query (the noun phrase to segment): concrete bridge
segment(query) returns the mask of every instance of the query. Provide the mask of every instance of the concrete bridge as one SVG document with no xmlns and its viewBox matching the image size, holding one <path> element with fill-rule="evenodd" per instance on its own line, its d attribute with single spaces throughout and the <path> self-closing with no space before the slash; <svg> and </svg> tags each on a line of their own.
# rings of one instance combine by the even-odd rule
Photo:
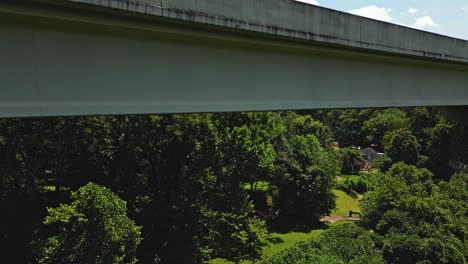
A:
<svg viewBox="0 0 468 264">
<path fill-rule="evenodd" d="M 456 39 L 288 0 L 0 0 L 0 117 L 69 115 L 265 110 L 435 105 L 452 106 L 468 105 L 468 42 Z"/>
</svg>

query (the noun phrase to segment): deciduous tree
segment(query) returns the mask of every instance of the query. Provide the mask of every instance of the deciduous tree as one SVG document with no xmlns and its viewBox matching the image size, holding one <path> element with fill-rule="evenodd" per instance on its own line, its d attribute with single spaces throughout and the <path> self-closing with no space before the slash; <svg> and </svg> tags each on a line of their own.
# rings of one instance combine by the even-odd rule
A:
<svg viewBox="0 0 468 264">
<path fill-rule="evenodd" d="M 106 264 L 113 263 L 136 263 L 136 249 L 141 240 L 141 227 L 137 226 L 127 215 L 126 203 L 108 189 L 94 184 L 90 183 L 71 193 L 71 203 L 61 205 L 56 208 L 48 208 L 48 216 L 44 219 L 44 224 L 56 227 L 56 233 L 41 243 L 38 258 L 38 263 L 81 263 L 85 264 L 98 263 Z"/>
</svg>

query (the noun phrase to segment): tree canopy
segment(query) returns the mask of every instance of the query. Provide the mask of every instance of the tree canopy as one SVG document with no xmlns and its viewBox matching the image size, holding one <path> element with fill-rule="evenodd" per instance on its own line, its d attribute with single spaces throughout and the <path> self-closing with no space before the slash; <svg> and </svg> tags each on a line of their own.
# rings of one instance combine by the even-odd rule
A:
<svg viewBox="0 0 468 264">
<path fill-rule="evenodd" d="M 44 224 L 53 226 L 56 230 L 56 234 L 48 238 L 40 243 L 38 263 L 80 263 L 87 264 L 96 263 L 100 264 L 115 263 L 129 264 L 136 263 L 136 249 L 141 240 L 141 227 L 137 226 L 134 221 L 130 220 L 127 216 L 126 202 L 122 200 L 108 189 L 91 183 L 89 183 L 71 194 L 71 204 L 63 204 L 55 208 L 47 208 L 48 216 L 45 217 Z"/>
<path fill-rule="evenodd" d="M 256 260 L 261 258 L 266 246 L 275 242 L 270 236 L 283 223 L 286 232 L 302 228 L 324 227 L 317 220 L 333 212 L 337 200 L 333 192 L 347 184 L 353 188 L 343 188 L 357 198 L 363 196 L 361 224 L 327 230 L 318 240 L 303 243 L 270 259 L 273 264 L 291 258 L 299 262 L 336 263 L 467 263 L 467 196 L 468 131 L 464 125 L 443 116 L 438 108 L 421 107 L 393 109 L 358 109 L 281 112 L 181 114 L 161 115 L 63 117 L 36 119 L 0 119 L 0 246 L 5 257 L 19 263 L 56 262 L 93 263 L 155 263 L 203 263 L 218 256 L 237 263 L 245 259 Z M 358 172 L 362 159 L 359 148 L 371 147 L 386 154 L 385 160 L 372 164 L 372 172 Z"/>
</svg>

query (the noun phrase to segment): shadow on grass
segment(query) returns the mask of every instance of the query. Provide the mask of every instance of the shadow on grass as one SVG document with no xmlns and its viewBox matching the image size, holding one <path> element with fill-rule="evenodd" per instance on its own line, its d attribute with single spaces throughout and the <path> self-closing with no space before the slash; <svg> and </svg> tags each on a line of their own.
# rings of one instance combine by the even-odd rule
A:
<svg viewBox="0 0 468 264">
<path fill-rule="evenodd" d="M 324 229 L 324 230 L 329 228 L 329 226 L 321 222 L 317 218 L 317 220 L 302 221 L 297 218 L 289 217 L 280 217 L 269 223 L 269 228 L 270 232 L 274 232 L 284 234 L 291 232 L 302 232 L 307 233 L 317 229 Z"/>
<path fill-rule="evenodd" d="M 284 240 L 278 237 L 271 237 L 267 240 L 271 243 L 274 244 L 279 244 L 284 242 Z"/>
</svg>

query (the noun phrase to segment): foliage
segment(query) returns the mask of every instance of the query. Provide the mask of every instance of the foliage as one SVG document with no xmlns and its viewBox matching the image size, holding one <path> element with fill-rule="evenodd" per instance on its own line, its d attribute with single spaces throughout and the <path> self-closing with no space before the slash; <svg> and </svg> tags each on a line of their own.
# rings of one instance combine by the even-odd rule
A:
<svg viewBox="0 0 468 264">
<path fill-rule="evenodd" d="M 314 135 L 320 142 L 322 146 L 329 146 L 331 139 L 331 133 L 329 128 L 322 123 L 318 121 L 313 119 L 310 115 L 298 115 L 292 112 L 288 112 L 282 115 L 282 119 L 290 133 L 297 135 Z"/>
<path fill-rule="evenodd" d="M 362 131 L 366 136 L 366 141 L 370 144 L 379 144 L 382 140 L 385 134 L 390 131 L 401 129 L 405 129 L 409 127 L 409 121 L 404 111 L 399 109 L 391 108 L 376 112 L 372 117 L 365 121 L 362 127 Z"/>
<path fill-rule="evenodd" d="M 267 179 L 275 171 L 274 162 L 276 157 L 276 153 L 268 139 L 267 131 L 257 126 L 247 126 L 245 125 L 241 127 L 227 128 L 225 132 L 226 137 L 221 146 L 225 157 L 228 161 L 225 162 L 228 173 L 230 173 L 242 181 L 249 182 L 252 188 L 255 182 L 262 179 Z"/>
<path fill-rule="evenodd" d="M 360 160 L 354 147 L 381 143 L 388 154 L 379 167 L 382 172 L 365 173 L 352 180 L 348 177 L 338 180 L 338 187 L 350 193 L 364 193 L 363 225 L 379 236 L 371 236 L 387 262 L 430 261 L 436 263 L 466 262 L 467 203 L 465 166 L 468 162 L 468 131 L 464 125 L 445 118 L 438 108 L 422 108 L 396 109 L 356 109 L 289 112 L 227 113 L 203 114 L 50 118 L 36 119 L 0 119 L 0 246 L 5 259 L 13 259 L 19 263 L 32 262 L 30 240 L 49 241 L 52 249 L 60 244 L 55 239 L 60 221 L 46 226 L 41 224 L 46 215 L 46 207 L 59 208 L 59 204 L 69 204 L 54 211 L 53 216 L 66 222 L 75 222 L 84 217 L 70 205 L 70 191 L 92 182 L 105 186 L 128 203 L 128 216 L 140 226 L 143 239 L 136 251 L 136 257 L 143 263 L 202 263 L 217 256 L 225 256 L 235 261 L 256 258 L 267 238 L 267 225 L 273 226 L 277 214 L 287 223 L 311 224 L 321 216 L 332 212 L 335 206 L 336 178 L 343 160 L 343 171 L 352 171 L 350 165 Z M 274 198 L 271 215 L 265 216 L 266 222 L 258 219 L 261 215 L 253 206 L 252 189 L 263 190 L 268 185 L 267 195 Z M 321 250 L 314 255 L 334 259 Z M 353 262 L 365 263 L 373 258 L 368 256 Z M 398 163 L 400 161 L 413 164 L 426 170 Z M 284 228 L 284 235 L 291 234 L 291 229 Z"/>
<path fill-rule="evenodd" d="M 359 170 L 361 162 L 363 161 L 363 158 L 358 149 L 354 148 L 342 148 L 338 151 L 341 163 L 341 173 L 343 174 L 347 174 L 354 173 Z"/>
<path fill-rule="evenodd" d="M 357 201 L 352 197 L 348 195 L 344 192 L 343 191 L 335 190 L 334 192 L 337 197 L 336 202 L 336 206 L 334 210 L 332 211 L 331 215 L 335 215 L 346 216 L 348 215 L 349 211 L 358 212 L 362 211 L 361 210 L 358 201 Z"/>
<path fill-rule="evenodd" d="M 353 176 L 347 176 L 338 180 L 337 183 L 337 188 L 342 191 L 347 193 L 347 194 L 355 196 L 358 194 L 363 194 L 368 191 L 368 183 L 365 178 L 360 176 L 355 175 Z"/>
<path fill-rule="evenodd" d="M 252 184 L 250 183 L 244 183 L 242 186 L 244 190 L 251 190 L 265 192 L 269 190 L 271 186 L 270 182 L 266 181 L 257 181 Z"/>
<path fill-rule="evenodd" d="M 439 186 L 432 181 L 432 173 L 426 169 L 421 169 L 402 163 L 395 163 L 388 172 L 380 176 L 380 180 L 374 190 L 367 193 L 363 202 L 363 225 L 383 236 L 382 243 L 382 248 L 385 260 L 390 263 L 465 263 L 468 257 L 466 240 L 468 222 L 466 200 L 466 189 L 460 188 L 459 181 L 456 187 L 461 196 L 452 194 L 453 190 L 450 184 L 443 183 Z M 453 181 L 458 181 L 462 176 L 456 175 Z"/>
<path fill-rule="evenodd" d="M 459 240 L 452 236 L 438 235 L 437 237 L 437 228 L 431 228 L 425 231 L 428 232 L 436 232 L 434 236 L 421 238 L 419 235 L 410 234 L 392 233 L 386 236 L 383 247 L 384 257 L 388 263 L 450 263 L 456 264 L 466 263 L 466 246 Z"/>
<path fill-rule="evenodd" d="M 418 143 L 416 137 L 412 135 L 410 131 L 401 129 L 390 131 L 383 136 L 382 143 L 384 147 L 385 153 L 390 157 L 393 162 L 398 162 L 402 161 L 407 164 L 416 165 L 419 160 Z"/>
<path fill-rule="evenodd" d="M 330 128 L 333 133 L 334 138 L 339 144 L 339 145 L 344 147 L 353 145 L 358 146 L 362 146 L 366 144 L 365 136 L 362 132 L 363 123 L 367 120 L 374 114 L 375 110 L 373 109 L 346 109 L 344 110 L 327 110 L 329 111 L 322 110 L 311 112 L 309 113 L 313 116 L 316 116 L 325 124 L 330 127 Z"/>
<path fill-rule="evenodd" d="M 260 263 L 280 263 L 282 264 L 295 263 L 366 263 L 371 264 L 384 263 L 381 252 L 376 247 L 371 233 L 353 224 L 347 224 L 338 226 L 324 232 L 319 237 L 308 242 L 302 242 L 291 248 L 281 252 L 265 260 Z"/>
<path fill-rule="evenodd" d="M 39 251 L 38 262 L 43 263 L 136 263 L 136 249 L 141 240 L 141 228 L 126 216 L 126 203 L 108 189 L 90 183 L 71 193 L 71 204 L 63 204 L 56 208 L 48 208 L 48 215 L 44 221 L 44 225 L 54 225 L 57 229 L 57 233 L 44 241 Z"/>
<path fill-rule="evenodd" d="M 316 220 L 321 215 L 329 214 L 335 205 L 335 198 L 332 189 L 334 186 L 334 179 L 338 171 L 338 166 L 336 161 L 336 157 L 332 152 L 324 150 L 315 136 L 311 135 L 303 136 L 296 135 L 284 142 L 283 147 L 278 155 L 277 170 L 278 173 L 276 186 L 279 188 L 279 199 L 278 203 L 281 215 L 287 217 L 292 217 L 296 219 L 302 219 L 306 221 Z"/>
<path fill-rule="evenodd" d="M 328 228 L 328 225 L 323 227 L 325 229 L 307 229 L 303 230 L 291 231 L 287 233 L 278 233 L 276 232 L 270 233 L 270 242 L 262 251 L 262 258 L 267 258 L 272 256 L 286 249 L 288 249 L 300 242 L 307 241 L 318 236 Z M 335 222 L 337 223 L 329 224 L 331 226 L 340 222 Z"/>
<path fill-rule="evenodd" d="M 427 169 L 419 169 L 413 166 L 409 166 L 403 163 L 397 163 L 392 166 L 388 172 L 380 175 L 378 184 L 373 191 L 367 193 L 367 194 L 363 201 L 363 224 L 373 230 L 376 227 L 380 218 L 386 211 L 390 210 L 396 206 L 401 202 L 402 197 L 411 195 L 426 194 L 424 193 L 432 187 L 432 174 Z"/>
<path fill-rule="evenodd" d="M 289 249 L 279 252 L 281 253 L 276 254 L 271 257 L 266 259 L 258 264 L 304 264 L 308 263 L 327 264 L 345 264 L 342 260 L 336 256 L 327 254 L 313 247 L 307 242 L 300 242 L 293 247 Z"/>
<path fill-rule="evenodd" d="M 341 221 L 333 223 L 329 223 L 311 228 L 302 229 L 294 231 L 284 232 L 270 232 L 268 240 L 270 242 L 262 248 L 262 260 L 268 259 L 281 252 L 293 248 L 297 244 L 301 242 L 305 242 L 317 237 L 328 229 L 340 225 L 347 224 L 347 222 Z M 208 261 L 209 264 L 228 263 L 235 263 L 225 259 L 216 258 Z M 239 262 L 245 264 L 258 263 L 253 260 L 244 259 Z"/>
<path fill-rule="evenodd" d="M 209 235 L 211 246 L 215 249 L 214 254 L 215 256 L 232 260 L 237 261 L 241 259 L 245 259 L 258 258 L 261 254 L 261 249 L 267 242 L 268 236 L 266 230 L 265 222 L 254 218 L 250 218 L 246 211 L 244 215 L 239 215 L 222 212 L 212 212 L 210 217 L 206 219 L 210 222 L 202 222 L 206 224 L 211 225 L 212 229 Z"/>
<path fill-rule="evenodd" d="M 360 174 L 359 181 L 361 181 L 365 186 L 366 193 L 368 191 L 374 190 L 375 188 L 378 184 L 380 180 L 381 174 L 376 170 Z"/>
<path fill-rule="evenodd" d="M 454 173 L 462 168 L 462 164 L 467 162 L 463 157 L 466 157 L 466 130 L 465 130 L 457 124 L 443 118 L 439 118 L 435 126 L 424 129 L 425 133 L 426 141 L 424 142 L 426 155 L 430 158 L 428 167 L 438 178 L 447 179 Z"/>
<path fill-rule="evenodd" d="M 328 231 L 323 233 L 318 242 L 320 249 L 328 254 L 337 256 L 346 263 L 363 263 L 362 260 L 368 259 L 374 261 L 365 261 L 368 263 L 383 263 L 383 259 L 381 257 L 381 253 L 376 247 L 372 234 L 364 229 L 353 224 L 347 224 L 332 228 Z"/>
</svg>

